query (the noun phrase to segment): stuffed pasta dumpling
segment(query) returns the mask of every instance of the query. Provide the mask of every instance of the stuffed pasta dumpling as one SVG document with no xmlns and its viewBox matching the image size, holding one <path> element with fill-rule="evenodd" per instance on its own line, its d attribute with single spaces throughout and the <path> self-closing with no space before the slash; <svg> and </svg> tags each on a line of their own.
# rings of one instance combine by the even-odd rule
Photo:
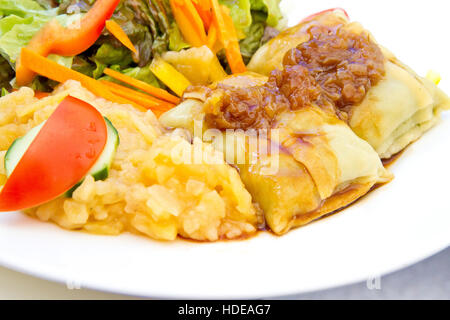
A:
<svg viewBox="0 0 450 320">
<path fill-rule="evenodd" d="M 265 45 L 256 53 L 249 65 L 248 69 L 268 75 L 270 67 L 283 68 L 287 66 L 299 65 L 305 67 L 320 86 L 327 99 L 333 106 L 337 115 L 343 120 L 347 122 L 357 135 L 371 144 L 383 160 L 389 158 L 402 150 L 439 121 L 441 111 L 450 108 L 450 100 L 433 82 L 421 77 L 402 63 L 390 52 L 378 44 L 370 33 L 357 23 L 351 23 L 342 11 L 336 10 L 320 14 L 285 31 Z"/>
<path fill-rule="evenodd" d="M 314 94 L 314 81 L 303 67 L 294 67 L 271 75 L 267 83 L 267 78 L 250 74 L 240 75 L 229 78 L 209 88 L 203 87 L 192 88 L 185 93 L 184 102 L 174 109 L 161 116 L 160 121 L 168 127 L 182 127 L 195 132 L 195 122 L 199 120 L 204 127 L 200 132 L 203 140 L 207 140 L 223 153 L 227 162 L 236 167 L 245 186 L 263 212 L 266 223 L 275 234 L 284 234 L 292 228 L 306 224 L 318 218 L 348 205 L 364 195 L 376 184 L 387 182 L 393 177 L 383 166 L 377 154 L 369 144 L 360 138 L 324 104 L 320 108 L 316 101 L 321 99 Z M 208 134 L 209 129 L 217 129 L 225 134 Z M 287 87 L 296 90 L 301 92 L 290 92 Z"/>
</svg>

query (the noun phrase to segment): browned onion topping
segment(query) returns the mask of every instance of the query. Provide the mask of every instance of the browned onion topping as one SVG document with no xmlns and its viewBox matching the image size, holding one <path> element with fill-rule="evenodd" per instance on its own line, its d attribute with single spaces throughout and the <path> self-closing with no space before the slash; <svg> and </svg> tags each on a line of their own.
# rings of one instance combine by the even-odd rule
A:
<svg viewBox="0 0 450 320">
<path fill-rule="evenodd" d="M 219 84 L 215 90 L 202 90 L 205 96 L 207 113 L 206 120 L 208 125 L 215 128 L 226 129 L 270 128 L 277 114 L 287 110 L 297 110 L 306 106 L 315 105 L 323 109 L 337 114 L 341 119 L 346 120 L 348 108 L 363 101 L 369 89 L 380 81 L 385 74 L 384 63 L 384 57 L 378 45 L 371 40 L 369 35 L 365 33 L 358 34 L 347 31 L 341 26 L 330 28 L 320 26 L 310 28 L 310 40 L 289 51 L 284 58 L 284 69 L 272 71 L 267 83 L 263 85 L 244 88 L 237 88 Z"/>
</svg>

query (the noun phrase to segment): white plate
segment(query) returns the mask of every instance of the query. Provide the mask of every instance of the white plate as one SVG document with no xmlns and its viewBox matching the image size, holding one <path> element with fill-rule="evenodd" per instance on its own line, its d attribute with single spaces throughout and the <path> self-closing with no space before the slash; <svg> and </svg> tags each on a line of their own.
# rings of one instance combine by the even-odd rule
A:
<svg viewBox="0 0 450 320">
<path fill-rule="evenodd" d="M 96 236 L 83 233 L 65 231 L 51 224 L 41 223 L 20 213 L 0 215 L 0 264 L 32 275 L 73 285 L 119 293 L 150 297 L 193 298 L 246 298 L 271 297 L 328 288 L 360 281 L 405 267 L 442 250 L 450 244 L 450 194 L 448 184 L 450 180 L 450 114 L 446 114 L 439 125 L 410 147 L 391 168 L 397 177 L 392 183 L 371 193 L 356 204 L 338 214 L 293 231 L 282 237 L 261 234 L 247 241 L 200 244 L 182 241 L 163 243 L 127 234 L 117 237 Z M 359 1 L 339 1 L 339 5 L 347 8 L 351 16 L 360 21 L 372 31 L 380 42 L 390 48 L 421 74 L 432 68 L 441 72 L 444 78 L 442 86 L 450 94 L 450 65 L 448 61 L 448 40 L 445 36 L 449 26 L 447 1 L 429 1 L 425 2 L 379 1 L 375 4 Z M 285 1 L 293 22 L 315 11 L 336 5 L 335 1 Z"/>
</svg>

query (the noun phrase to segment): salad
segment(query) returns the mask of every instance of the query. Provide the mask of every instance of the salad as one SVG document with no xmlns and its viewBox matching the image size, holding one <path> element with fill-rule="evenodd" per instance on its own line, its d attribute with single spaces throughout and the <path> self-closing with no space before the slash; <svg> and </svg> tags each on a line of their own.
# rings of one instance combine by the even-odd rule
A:
<svg viewBox="0 0 450 320">
<path fill-rule="evenodd" d="M 26 84 L 38 92 L 51 92 L 58 82 L 43 76 L 37 76 L 20 65 L 20 53 L 23 48 L 27 48 L 34 52 L 47 57 L 51 61 L 96 80 L 118 83 L 104 70 L 111 70 L 141 81 L 154 87 L 176 92 L 150 69 L 153 61 L 162 56 L 174 66 L 191 65 L 203 61 L 205 57 L 217 59 L 215 71 L 216 75 L 243 71 L 247 63 L 259 47 L 278 34 L 283 25 L 283 18 L 279 6 L 280 0 L 244 0 L 240 1 L 222 0 L 191 0 L 187 1 L 173 0 L 19 0 L 0 0 L 0 87 L 10 91 Z M 208 75 L 199 80 L 185 71 L 188 80 L 197 84 L 219 77 Z M 187 54 L 182 52 L 191 48 L 204 48 Z M 162 72 L 169 72 L 163 68 Z"/>
</svg>

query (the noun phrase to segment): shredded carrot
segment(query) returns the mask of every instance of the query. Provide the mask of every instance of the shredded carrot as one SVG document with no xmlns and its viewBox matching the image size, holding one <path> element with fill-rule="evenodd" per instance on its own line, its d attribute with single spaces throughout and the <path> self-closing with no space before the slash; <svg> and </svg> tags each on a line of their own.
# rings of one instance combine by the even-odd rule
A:
<svg viewBox="0 0 450 320">
<path fill-rule="evenodd" d="M 179 98 L 160 88 L 155 87 L 145 82 L 138 80 L 126 75 L 108 68 L 104 69 L 104 73 L 111 77 L 115 79 L 123 82 L 134 87 L 142 90 L 153 96 L 166 101 L 176 104 L 180 102 Z"/>
<path fill-rule="evenodd" d="M 221 46 L 217 38 L 217 29 L 215 24 L 213 22 L 210 27 L 208 31 L 207 44 L 207 45 L 211 50 L 213 53 L 217 53 L 221 48 Z"/>
<path fill-rule="evenodd" d="M 185 0 L 181 3 L 185 4 L 182 7 L 185 12 L 187 17 L 191 20 L 193 26 L 200 36 L 201 40 L 205 43 L 206 43 L 206 38 L 205 27 L 202 20 L 200 15 L 193 4 L 191 0 Z"/>
<path fill-rule="evenodd" d="M 192 3 L 197 11 L 201 19 L 202 19 L 205 30 L 209 30 L 210 26 L 211 26 L 212 18 L 211 8 L 209 0 L 192 0 Z"/>
<path fill-rule="evenodd" d="M 39 99 L 41 99 L 49 96 L 49 93 L 45 92 L 37 91 L 35 91 L 35 95 L 34 96 Z"/>
<path fill-rule="evenodd" d="M 25 67 L 40 75 L 61 83 L 63 83 L 69 80 L 75 80 L 80 82 L 85 87 L 97 96 L 104 98 L 113 102 L 124 104 L 130 104 L 142 110 L 142 106 L 114 94 L 106 87 L 98 81 L 85 75 L 61 65 L 38 54 L 31 50 L 26 48 L 22 48 L 21 53 L 21 61 Z"/>
<path fill-rule="evenodd" d="M 224 45 L 233 39 L 231 39 L 232 35 L 227 32 L 228 31 L 223 17 L 222 15 L 222 11 L 219 4 L 217 0 L 211 0 L 212 8 L 213 12 L 214 22 L 216 26 L 218 29 L 221 40 L 222 41 L 224 42 Z"/>
<path fill-rule="evenodd" d="M 206 42 L 206 36 L 202 22 L 197 13 L 197 16 L 202 27 L 196 25 L 196 20 L 192 19 L 192 15 L 188 13 L 182 1 L 180 4 L 179 0 L 170 0 L 171 5 L 173 14 L 182 34 L 184 38 L 191 46 L 198 47 L 203 46 Z"/>
<path fill-rule="evenodd" d="M 227 30 L 231 35 L 232 39 L 231 40 L 226 47 L 226 52 L 227 60 L 233 73 L 242 73 L 247 71 L 241 54 L 240 47 L 234 24 L 229 12 L 229 8 L 223 5 L 221 5 L 222 14 Z"/>
<path fill-rule="evenodd" d="M 108 81 L 103 80 L 101 83 L 108 87 L 114 93 L 144 106 L 151 110 L 155 110 L 166 111 L 174 107 L 174 104 L 169 103 L 165 101 L 159 100 L 149 95 L 142 93 L 121 85 Z"/>
<path fill-rule="evenodd" d="M 118 40 L 126 47 L 132 51 L 133 53 L 137 53 L 137 51 L 133 44 L 122 28 L 121 29 L 120 25 L 113 20 L 107 20 L 105 24 L 106 25 L 106 29 Z"/>
<path fill-rule="evenodd" d="M 212 20 L 212 18 L 211 5 L 210 0 L 196 0 L 200 7 L 202 11 L 208 12 L 210 15 Z"/>
<path fill-rule="evenodd" d="M 240 49 L 238 40 L 232 19 L 229 13 L 229 9 L 225 6 L 221 6 L 217 0 L 211 0 L 211 5 L 214 16 L 214 21 L 218 29 L 218 38 L 220 39 L 224 46 L 228 63 L 233 73 L 242 73 L 246 71 L 246 67 L 243 61 Z"/>
</svg>

